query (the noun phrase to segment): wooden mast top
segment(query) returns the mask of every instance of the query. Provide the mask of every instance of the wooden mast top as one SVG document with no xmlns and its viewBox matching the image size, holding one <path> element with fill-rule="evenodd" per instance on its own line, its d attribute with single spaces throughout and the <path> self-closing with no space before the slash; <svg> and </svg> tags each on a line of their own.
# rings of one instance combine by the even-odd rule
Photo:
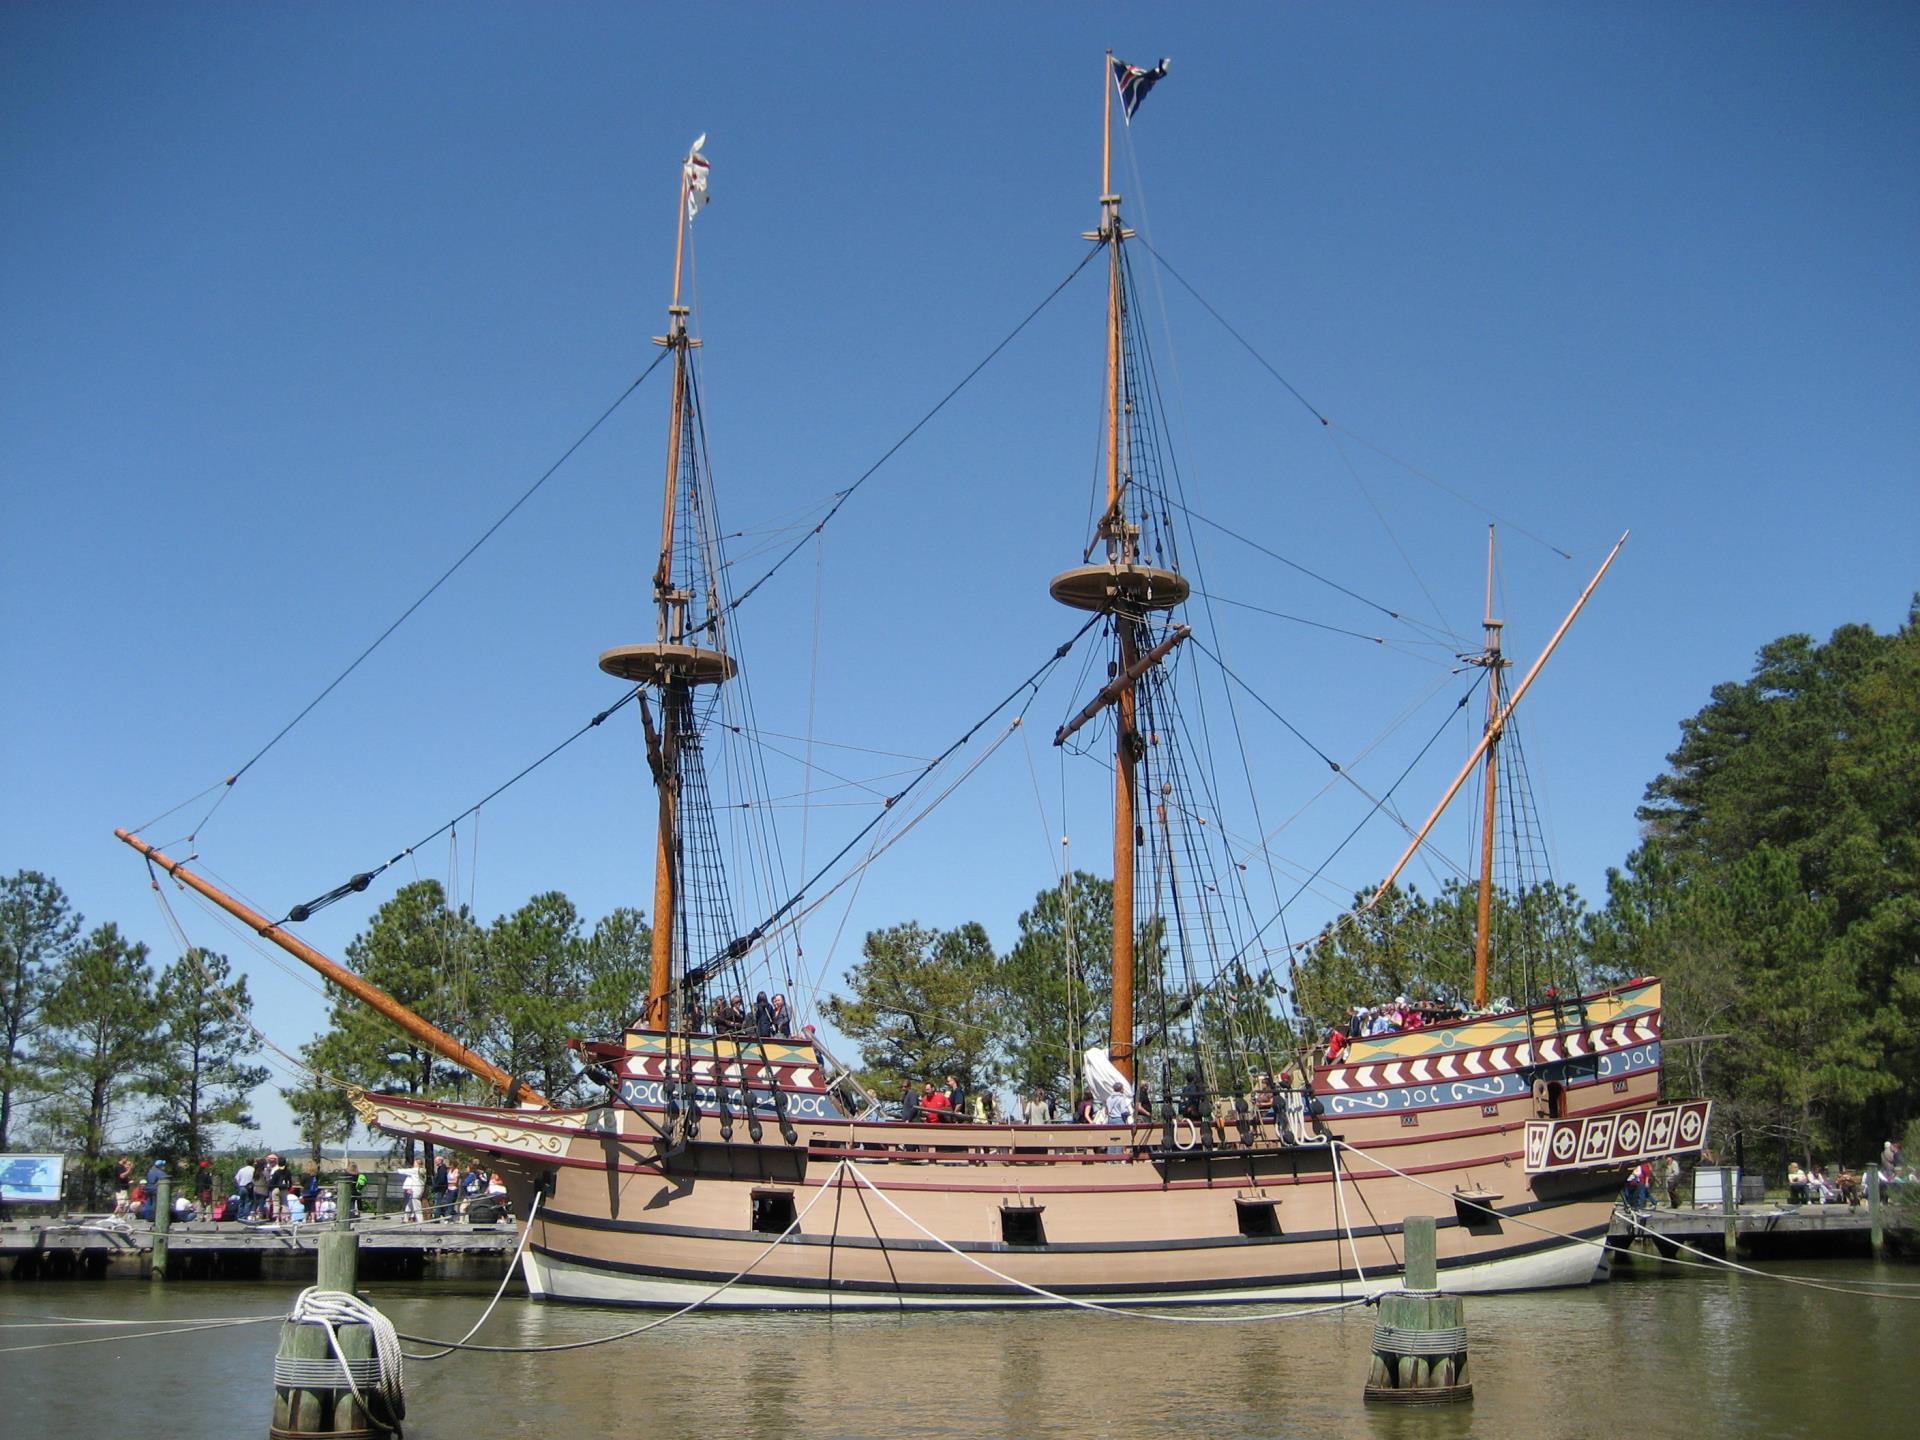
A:
<svg viewBox="0 0 1920 1440">
<path fill-rule="evenodd" d="M 657 691 L 661 723 L 657 734 L 643 698 L 642 713 L 658 795 L 655 849 L 655 880 L 648 991 L 642 1017 L 647 1026 L 664 1027 L 671 1023 L 672 969 L 682 889 L 680 783 L 683 738 L 698 730 L 690 697 L 695 686 L 723 683 L 735 673 L 734 661 L 719 645 L 720 629 L 712 628 L 713 649 L 690 643 L 689 610 L 695 600 L 694 576 L 675 577 L 676 528 L 685 484 L 695 483 L 687 468 L 687 431 L 693 418 L 688 368 L 690 351 L 701 343 L 689 336 L 681 290 L 688 230 L 705 193 L 704 134 L 691 148 L 682 164 L 678 195 L 673 288 L 666 333 L 653 341 L 672 350 L 674 365 L 659 553 L 653 580 L 657 633 L 654 642 L 613 647 L 599 656 L 599 667 L 605 672 Z"/>
<path fill-rule="evenodd" d="M 1472 1002 L 1477 1010 L 1487 1003 L 1498 774 L 1497 755 L 1499 738 L 1504 727 L 1502 671 L 1510 664 L 1501 654 L 1501 634 L 1504 622 L 1493 616 L 1496 527 L 1489 524 L 1483 653 L 1468 658 L 1469 663 L 1484 667 L 1488 673 L 1488 702 L 1486 714 L 1481 853 L 1476 911 L 1475 956 Z"/>
<path fill-rule="evenodd" d="M 657 610 L 656 639 L 651 643 L 612 647 L 599 657 L 599 667 L 608 674 L 663 689 L 674 684 L 696 685 L 723 682 L 734 674 L 733 660 L 722 650 L 687 644 L 687 608 L 694 597 L 689 589 L 675 587 L 673 562 L 677 511 L 679 503 L 686 414 L 689 402 L 687 369 L 689 352 L 701 344 L 688 333 L 686 319 L 691 310 L 681 300 L 684 259 L 689 226 L 703 188 L 706 162 L 700 151 L 705 135 L 696 141 L 682 165 L 678 197 L 673 285 L 666 335 L 653 337 L 653 342 L 673 351 L 674 371 L 663 504 L 661 545 L 653 582 Z"/>
</svg>

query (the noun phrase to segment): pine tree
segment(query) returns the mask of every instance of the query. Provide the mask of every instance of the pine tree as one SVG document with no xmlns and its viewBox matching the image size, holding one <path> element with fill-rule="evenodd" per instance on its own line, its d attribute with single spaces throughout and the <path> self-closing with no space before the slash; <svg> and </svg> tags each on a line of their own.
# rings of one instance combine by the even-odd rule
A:
<svg viewBox="0 0 1920 1440">
<path fill-rule="evenodd" d="M 22 870 L 0 882 L 0 1153 L 8 1148 L 17 1106 L 33 1085 L 36 1073 L 29 1057 L 44 1024 L 44 1010 L 53 974 L 74 946 L 82 925 L 57 883 L 38 872 Z"/>
<path fill-rule="evenodd" d="M 185 1158 L 191 1168 L 215 1152 L 220 1129 L 250 1129 L 254 1122 L 247 1109 L 251 1092 L 269 1078 L 267 1068 L 247 1061 L 260 1050 L 259 1041 L 246 1018 L 252 1008 L 245 977 L 231 978 L 228 960 L 215 952 L 195 949 L 162 972 L 154 996 L 159 1030 L 143 1062 L 140 1089 L 155 1100 L 159 1108 L 150 1143 L 156 1154 Z"/>
<path fill-rule="evenodd" d="M 58 969 L 45 1012 L 47 1028 L 37 1055 L 56 1097 L 45 1107 L 48 1127 L 81 1152 L 83 1183 L 89 1207 L 98 1204 L 102 1162 L 119 1105 L 131 1095 L 156 1029 L 152 973 L 145 963 L 146 946 L 126 941 L 111 923 L 96 928 L 70 953 Z"/>
</svg>

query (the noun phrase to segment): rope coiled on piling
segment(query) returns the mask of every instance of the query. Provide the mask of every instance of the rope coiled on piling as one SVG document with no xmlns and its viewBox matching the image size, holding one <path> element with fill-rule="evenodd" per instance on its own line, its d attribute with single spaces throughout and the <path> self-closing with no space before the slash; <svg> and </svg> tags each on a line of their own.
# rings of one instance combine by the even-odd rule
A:
<svg viewBox="0 0 1920 1440">
<path fill-rule="evenodd" d="M 385 1419 L 396 1431 L 405 1414 L 404 1361 L 399 1339 L 391 1322 L 373 1306 L 348 1293 L 309 1287 L 299 1293 L 287 1318 L 288 1323 L 315 1325 L 324 1330 L 338 1368 L 327 1375 L 326 1383 L 345 1382 L 362 1408 Z M 336 1327 L 360 1323 L 370 1328 L 374 1342 L 371 1383 L 366 1387 L 378 1396 L 378 1406 L 370 1402 L 361 1385 L 367 1380 L 366 1362 L 351 1362 L 341 1350 Z M 280 1383 L 280 1362 L 276 1360 L 276 1383 Z"/>
</svg>

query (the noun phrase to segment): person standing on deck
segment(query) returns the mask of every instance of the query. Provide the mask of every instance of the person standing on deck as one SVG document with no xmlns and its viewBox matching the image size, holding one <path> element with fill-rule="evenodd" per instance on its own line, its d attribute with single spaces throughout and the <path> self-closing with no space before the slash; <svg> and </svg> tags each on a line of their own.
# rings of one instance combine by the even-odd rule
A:
<svg viewBox="0 0 1920 1440">
<path fill-rule="evenodd" d="M 1038 1125 L 1050 1123 L 1052 1118 L 1051 1111 L 1044 1094 L 1040 1089 L 1036 1088 L 1030 1094 L 1023 1106 L 1022 1115 L 1025 1124 Z"/>
</svg>

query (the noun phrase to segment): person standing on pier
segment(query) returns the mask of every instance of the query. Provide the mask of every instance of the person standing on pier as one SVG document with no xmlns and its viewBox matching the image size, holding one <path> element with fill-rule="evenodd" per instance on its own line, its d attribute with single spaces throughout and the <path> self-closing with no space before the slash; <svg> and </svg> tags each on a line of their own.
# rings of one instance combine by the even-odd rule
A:
<svg viewBox="0 0 1920 1440">
<path fill-rule="evenodd" d="M 252 1215 L 254 1206 L 253 1185 L 255 1174 L 255 1165 L 251 1162 L 246 1162 L 235 1171 L 232 1188 L 238 1199 L 236 1219 L 244 1221 Z"/>
<path fill-rule="evenodd" d="M 453 1210 L 453 1183 L 444 1152 L 436 1155 L 432 1173 L 431 1188 L 434 1220 L 450 1218 Z"/>
</svg>

